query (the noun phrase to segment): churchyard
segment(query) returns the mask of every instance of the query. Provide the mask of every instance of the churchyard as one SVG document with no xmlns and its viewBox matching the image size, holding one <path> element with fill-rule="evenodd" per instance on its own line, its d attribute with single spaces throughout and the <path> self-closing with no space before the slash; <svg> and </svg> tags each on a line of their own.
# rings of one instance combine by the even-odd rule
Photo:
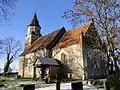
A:
<svg viewBox="0 0 120 90">
<path fill-rule="evenodd" d="M 28 86 L 33 84 L 34 86 L 35 84 L 35 89 L 30 89 L 33 90 L 56 90 L 57 81 L 56 81 L 52 83 L 46 84 L 45 81 L 38 79 L 34 80 L 31 78 L 20 78 L 19 76 L 15 75 L 13 76 L 0 76 L 0 90 L 22 90 L 22 89 L 25 85 L 29 85 L 26 87 L 30 87 Z M 65 90 L 72 90 L 72 86 L 71 88 L 72 83 L 77 82 L 83 82 L 83 87 L 84 89 L 82 90 L 97 90 L 99 87 L 99 90 L 106 90 L 102 88 L 104 87 L 103 83 L 103 80 L 101 81 L 94 80 L 92 79 L 88 81 L 74 80 L 70 79 L 66 79 L 66 82 L 65 80 L 60 82 L 60 89 Z"/>
</svg>

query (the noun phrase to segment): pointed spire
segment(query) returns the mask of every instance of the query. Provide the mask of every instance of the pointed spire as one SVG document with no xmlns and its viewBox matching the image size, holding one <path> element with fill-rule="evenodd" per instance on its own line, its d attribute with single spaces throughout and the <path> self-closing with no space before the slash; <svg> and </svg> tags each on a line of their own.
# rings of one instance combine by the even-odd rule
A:
<svg viewBox="0 0 120 90">
<path fill-rule="evenodd" d="M 36 11 L 33 17 L 32 22 L 27 26 L 37 26 L 41 28 L 39 24 L 39 22 L 37 18 Z"/>
</svg>

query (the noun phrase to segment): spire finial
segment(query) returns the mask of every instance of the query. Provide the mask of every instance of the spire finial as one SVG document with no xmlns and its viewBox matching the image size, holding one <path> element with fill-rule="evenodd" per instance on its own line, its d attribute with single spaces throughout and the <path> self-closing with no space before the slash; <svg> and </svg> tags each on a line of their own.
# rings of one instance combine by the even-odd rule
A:
<svg viewBox="0 0 120 90">
<path fill-rule="evenodd" d="M 36 19 L 37 17 L 36 10 L 34 16 Z"/>
</svg>

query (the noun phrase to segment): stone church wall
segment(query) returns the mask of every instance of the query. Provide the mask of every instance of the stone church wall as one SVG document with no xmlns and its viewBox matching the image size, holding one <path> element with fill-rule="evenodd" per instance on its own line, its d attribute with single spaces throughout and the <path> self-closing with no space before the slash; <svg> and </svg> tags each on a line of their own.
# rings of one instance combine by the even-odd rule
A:
<svg viewBox="0 0 120 90">
<path fill-rule="evenodd" d="M 102 77 L 106 75 L 106 60 L 105 62 L 106 59 L 104 53 L 99 50 L 90 48 L 89 46 L 85 45 L 83 50 L 84 52 L 83 57 L 84 55 L 84 60 L 85 64 L 84 62 L 85 69 L 85 73 L 86 79 L 91 78 L 93 78 Z"/>
<path fill-rule="evenodd" d="M 84 66 L 85 70 L 85 74 L 86 78 L 85 76 L 86 79 L 91 78 L 95 78 L 105 76 L 106 72 L 106 59 L 105 54 L 102 50 L 102 43 L 100 38 L 97 32 L 94 27 L 91 26 L 91 28 L 90 26 L 88 31 L 87 31 L 85 36 L 83 36 L 84 43 L 83 44 L 83 48 L 82 46 L 83 50 Z"/>
<path fill-rule="evenodd" d="M 27 54 L 24 56 L 20 56 L 19 59 L 19 75 L 23 76 L 23 72 L 24 73 L 24 77 L 33 77 L 33 75 L 34 69 L 33 71 L 34 67 L 33 65 L 36 59 L 36 57 L 43 56 L 41 57 L 45 57 L 46 54 L 47 56 L 48 50 L 44 49 L 40 49 L 42 50 L 37 50 L 36 52 Z M 40 68 L 36 68 L 36 77 L 40 77 L 41 72 Z"/>
<path fill-rule="evenodd" d="M 24 56 L 20 56 L 19 59 L 19 70 L 18 75 L 24 76 L 23 75 L 23 68 L 24 60 Z"/>
<path fill-rule="evenodd" d="M 77 78 L 75 79 L 79 78 L 83 79 L 84 77 L 84 71 L 83 66 L 84 68 L 83 64 L 83 60 L 82 47 L 80 44 L 73 44 L 75 45 L 68 46 L 64 48 L 62 48 L 59 52 L 60 47 L 59 49 L 54 49 L 52 52 L 53 58 L 55 58 L 59 60 L 64 64 L 66 64 L 72 73 L 72 78 Z M 65 55 L 66 62 L 64 62 L 64 59 L 63 61 L 61 56 L 62 54 L 66 54 Z"/>
<path fill-rule="evenodd" d="M 32 77 L 33 75 L 33 67 L 34 57 L 34 53 L 29 53 L 31 54 L 27 54 L 24 56 L 20 56 L 19 59 L 20 60 L 19 63 L 19 75 L 21 75 L 21 77 L 24 73 L 24 77 Z"/>
</svg>

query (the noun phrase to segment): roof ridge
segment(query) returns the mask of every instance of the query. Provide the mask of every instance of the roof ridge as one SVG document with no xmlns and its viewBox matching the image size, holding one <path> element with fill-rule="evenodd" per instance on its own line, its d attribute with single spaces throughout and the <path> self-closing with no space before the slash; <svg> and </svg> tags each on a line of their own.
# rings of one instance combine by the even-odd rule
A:
<svg viewBox="0 0 120 90">
<path fill-rule="evenodd" d="M 90 23 L 86 24 L 83 25 L 78 27 L 71 30 L 66 31 L 65 33 L 59 41 L 54 48 L 56 47 L 57 48 L 61 47 L 61 42 L 65 44 L 62 45 L 69 46 L 67 45 L 72 45 L 80 42 L 80 36 L 79 38 L 80 33 L 83 33 L 81 32 L 86 33 L 87 32 L 89 28 L 92 23 L 91 21 Z"/>
<path fill-rule="evenodd" d="M 33 42 L 33 44 L 39 39 L 51 34 L 57 31 L 59 31 L 64 27 L 61 28 L 56 30 L 52 32 L 40 37 L 36 40 Z"/>
<path fill-rule="evenodd" d="M 40 40 L 40 42 L 43 38 L 48 37 L 49 39 L 49 35 L 53 35 L 53 36 L 50 41 L 52 41 L 54 38 L 54 32 L 55 34 L 56 32 L 55 37 L 63 27 L 50 33 L 40 37 L 32 43 L 32 45 L 25 50 L 23 52 L 21 55 L 21 56 L 27 53 L 29 53 L 29 51 L 31 51 L 34 45 L 37 44 L 38 41 Z"/>
<path fill-rule="evenodd" d="M 88 27 L 92 24 L 91 20 L 90 22 L 82 25 L 69 30 L 68 31 L 74 30 L 85 26 L 88 25 L 90 25 Z"/>
</svg>

